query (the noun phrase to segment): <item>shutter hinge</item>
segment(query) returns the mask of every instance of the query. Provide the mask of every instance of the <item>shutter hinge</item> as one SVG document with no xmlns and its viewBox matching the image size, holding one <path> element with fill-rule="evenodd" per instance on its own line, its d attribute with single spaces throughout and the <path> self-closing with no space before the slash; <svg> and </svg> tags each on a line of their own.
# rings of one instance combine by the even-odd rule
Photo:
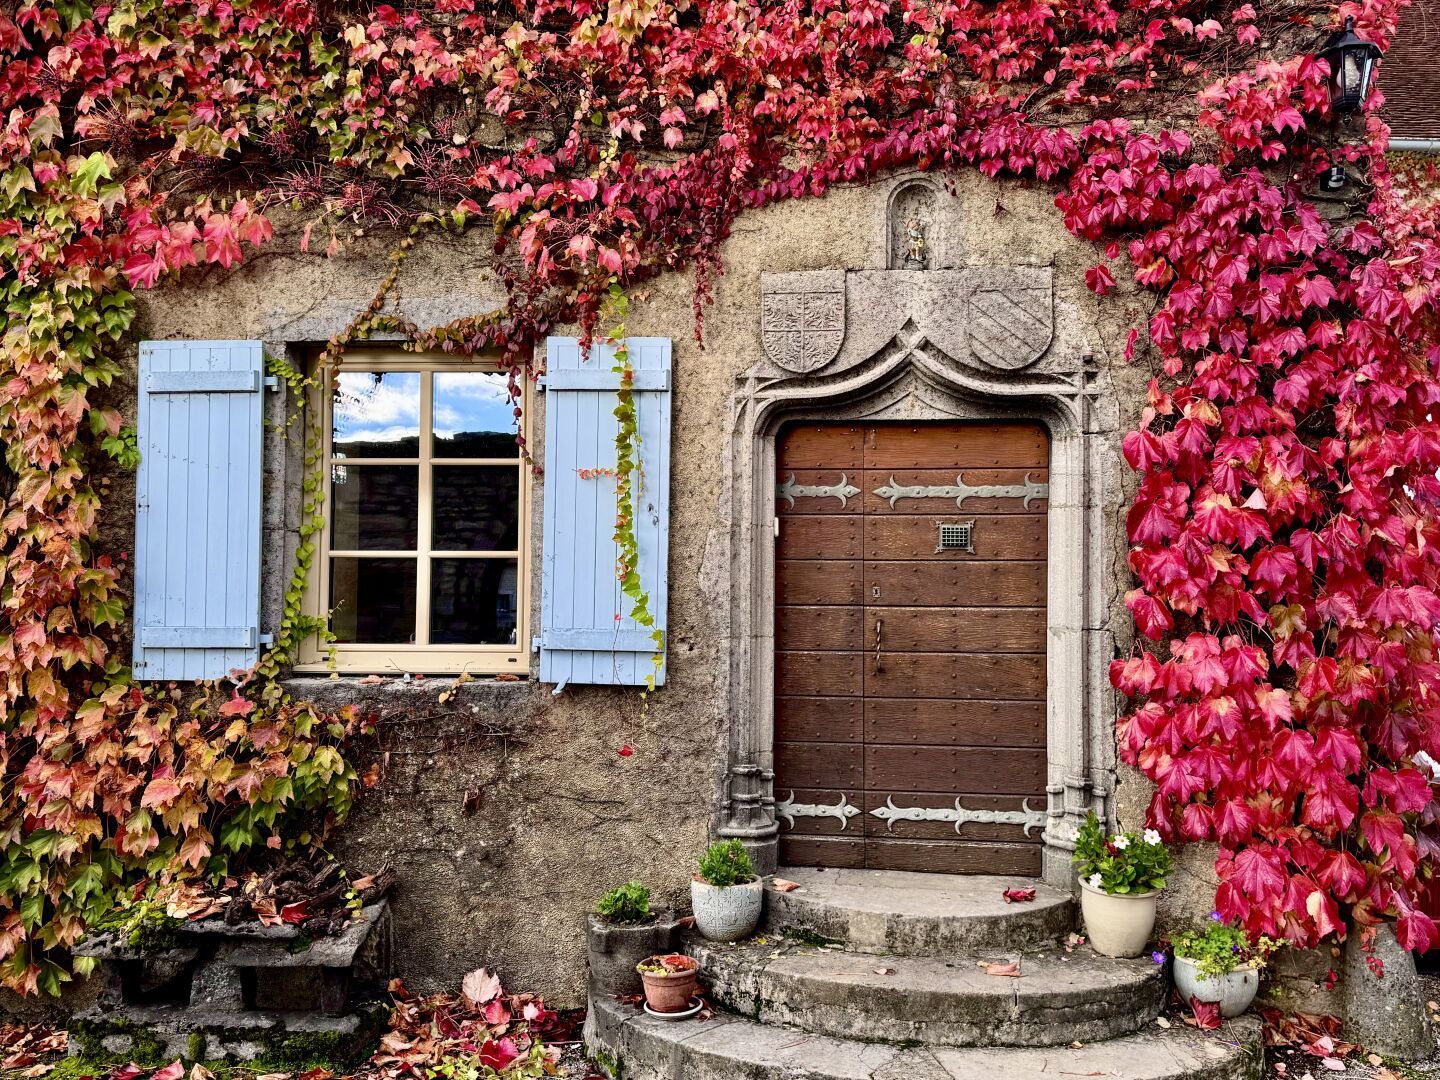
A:
<svg viewBox="0 0 1440 1080">
<path fill-rule="evenodd" d="M 547 377 L 544 375 L 540 375 L 535 381 L 535 386 L 542 392 L 547 389 Z"/>
<path fill-rule="evenodd" d="M 264 385 L 267 390 L 273 391 L 278 391 L 281 387 L 280 377 L 271 375 L 264 378 Z"/>
<path fill-rule="evenodd" d="M 538 634 L 532 636 L 531 648 L 534 653 L 540 652 L 541 646 L 541 638 Z"/>
<path fill-rule="evenodd" d="M 274 644 L 275 638 L 273 634 L 269 633 L 261 633 L 258 638 L 259 645 L 270 645 Z"/>
</svg>

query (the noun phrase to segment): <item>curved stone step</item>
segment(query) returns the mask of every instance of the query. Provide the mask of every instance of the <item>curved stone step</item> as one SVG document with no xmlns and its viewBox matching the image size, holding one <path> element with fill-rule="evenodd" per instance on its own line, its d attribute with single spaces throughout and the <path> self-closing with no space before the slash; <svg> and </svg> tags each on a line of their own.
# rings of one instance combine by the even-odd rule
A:
<svg viewBox="0 0 1440 1080">
<path fill-rule="evenodd" d="M 626 1080 L 1034 1080 L 1038 1077 L 1103 1077 L 1109 1080 L 1260 1080 L 1263 1065 L 1258 1018 L 1242 1017 L 1213 1032 L 1198 1032 L 1178 1024 L 1167 1030 L 1157 1028 L 1115 1040 L 1071 1048 L 981 1048 L 899 1047 L 837 1038 L 721 1015 L 709 1020 L 667 1021 L 646 1016 L 639 1009 L 608 1000 L 592 1000 L 585 1028 L 586 1047 L 611 1077 Z"/>
<path fill-rule="evenodd" d="M 771 932 L 806 935 L 843 942 L 853 949 L 905 955 L 957 958 L 983 949 L 1015 949 L 1054 942 L 1075 927 L 1075 907 L 1071 894 L 1030 879 L 994 876 L 944 875 L 896 871 L 799 868 L 782 868 L 776 876 L 799 883 L 800 889 L 783 893 L 766 884 L 766 926 Z M 1002 897 L 1006 889 L 1035 887 L 1035 901 L 1007 904 Z"/>
<path fill-rule="evenodd" d="M 902 1044 L 917 1043 L 933 1046 L 1048 1046 L 1097 1041 L 1135 1032 L 1151 1022 L 1162 1010 L 1168 985 L 1162 969 L 1149 960 L 1117 960 L 1100 957 L 1086 946 L 1068 954 L 1056 946 L 1043 952 L 984 954 L 952 963 L 920 957 L 887 956 L 791 945 L 763 937 L 736 945 L 720 945 L 691 937 L 684 946 L 700 963 L 713 1003 L 762 1023 L 785 1024 L 815 1033 Z M 1021 978 L 984 974 L 976 960 L 992 962 L 1020 961 Z"/>
</svg>

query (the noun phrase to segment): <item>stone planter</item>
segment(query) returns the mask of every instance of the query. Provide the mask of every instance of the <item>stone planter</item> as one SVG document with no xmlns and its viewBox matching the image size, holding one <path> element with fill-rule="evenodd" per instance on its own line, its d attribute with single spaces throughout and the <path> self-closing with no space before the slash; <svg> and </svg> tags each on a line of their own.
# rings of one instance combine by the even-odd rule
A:
<svg viewBox="0 0 1440 1080">
<path fill-rule="evenodd" d="M 1087 937 L 1093 949 L 1101 955 L 1112 957 L 1136 957 L 1142 954 L 1154 928 L 1158 890 L 1142 894 L 1108 894 L 1081 881 L 1081 907 Z"/>
<path fill-rule="evenodd" d="M 1259 971 L 1253 968 L 1240 968 L 1222 975 L 1201 975 L 1192 960 L 1176 955 L 1173 968 L 1174 981 L 1183 999 L 1187 1004 L 1193 999 L 1203 1002 L 1218 1004 L 1223 1018 L 1231 1018 L 1241 1015 L 1249 1008 L 1259 990 Z"/>
<path fill-rule="evenodd" d="M 689 1006 L 694 995 L 698 977 L 698 960 L 682 954 L 673 954 L 665 957 L 651 957 L 641 963 L 665 960 L 675 964 L 685 964 L 684 970 L 660 972 L 639 971 L 647 1004 L 655 1013 L 675 1013 L 683 1011 Z"/>
<path fill-rule="evenodd" d="M 667 909 L 659 909 L 653 913 L 651 921 L 637 926 L 616 924 L 594 913 L 587 916 L 587 949 L 592 992 L 600 996 L 633 995 L 642 992 L 642 981 L 635 966 L 652 955 L 669 953 L 672 949 L 676 924 L 673 912 Z"/>
<path fill-rule="evenodd" d="M 692 906 L 697 928 L 706 939 L 721 942 L 733 942 L 749 936 L 754 932 L 761 914 L 764 894 L 764 881 L 760 878 L 748 883 L 722 887 L 712 886 L 695 877 L 692 881 Z"/>
</svg>

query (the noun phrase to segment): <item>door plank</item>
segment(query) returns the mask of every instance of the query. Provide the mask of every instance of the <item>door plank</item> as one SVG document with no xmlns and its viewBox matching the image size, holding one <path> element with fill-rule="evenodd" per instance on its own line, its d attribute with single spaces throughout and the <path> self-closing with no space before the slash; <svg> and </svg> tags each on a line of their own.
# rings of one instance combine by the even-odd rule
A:
<svg viewBox="0 0 1440 1080">
<path fill-rule="evenodd" d="M 906 870 L 936 873 L 979 874 L 1036 877 L 1041 873 L 1042 846 L 1033 844 L 972 843 L 960 841 L 922 841 L 867 839 L 863 844 L 866 868 L 876 869 Z"/>
<path fill-rule="evenodd" d="M 789 428 L 782 433 L 777 441 L 777 460 L 787 469 L 805 469 L 860 468 L 863 464 L 863 445 L 866 429 L 859 425 L 802 424 Z"/>
<path fill-rule="evenodd" d="M 776 693 L 780 695 L 835 697 L 859 697 L 862 692 L 862 654 L 834 652 L 787 652 L 776 652 Z"/>
<path fill-rule="evenodd" d="M 851 839 L 810 837 L 782 833 L 779 839 L 779 860 L 781 865 L 802 866 L 815 866 L 842 869 L 860 869 L 866 866 L 866 845 L 864 840 L 858 836 Z"/>
<path fill-rule="evenodd" d="M 813 604 L 857 605 L 861 603 L 862 575 L 859 561 L 782 560 L 777 562 L 776 600 L 778 605 Z"/>
<path fill-rule="evenodd" d="M 850 828 L 862 827 L 867 837 L 905 839 L 960 840 L 1043 844 L 1043 829 L 1035 826 L 1027 838 L 1023 825 L 991 823 L 965 822 L 957 835 L 953 821 L 887 821 L 872 814 L 873 810 L 887 805 L 887 797 L 897 808 L 923 807 L 953 810 L 957 794 L 953 793 L 902 792 L 870 793 L 865 794 L 864 813 L 851 819 Z M 971 810 L 1023 811 L 1025 798 L 1009 796 L 960 795 L 962 807 Z M 1028 799 L 1031 810 L 1044 811 L 1046 804 L 1044 792 Z"/>
<path fill-rule="evenodd" d="M 865 791 L 882 796 L 891 791 L 926 791 L 943 793 L 953 798 L 955 794 L 1030 795 L 1044 791 L 1046 780 L 1046 756 L 1043 749 L 1015 749 L 988 747 L 961 747 L 865 745 L 863 771 Z"/>
<path fill-rule="evenodd" d="M 890 652 L 884 651 L 882 626 L 882 647 L 878 664 L 872 654 L 868 654 L 864 678 L 865 695 L 911 698 L 1044 701 L 1045 696 L 1045 656 L 1041 654 L 969 654 Z"/>
<path fill-rule="evenodd" d="M 869 645 L 873 648 L 874 621 L 882 620 L 882 644 L 886 652 L 908 652 L 949 650 L 958 653 L 1043 653 L 1046 647 L 1046 624 L 1044 608 L 989 608 L 967 607 L 945 608 L 868 606 L 844 624 L 855 629 L 855 648 L 864 648 L 867 643 L 863 632 L 862 619 L 870 631 Z M 791 617 L 786 614 L 790 634 L 807 630 L 805 616 Z M 826 619 L 840 619 L 839 610 L 790 608 L 786 612 L 827 612 Z"/>
<path fill-rule="evenodd" d="M 864 519 L 858 514 L 807 514 L 786 515 L 781 523 L 776 545 L 776 558 L 782 560 L 854 560 L 863 557 L 863 531 Z"/>
<path fill-rule="evenodd" d="M 919 561 L 867 561 L 864 566 L 863 597 L 868 605 L 946 607 L 1035 607 L 1044 605 L 1046 594 L 1046 565 L 1042 562 L 1006 561 L 982 561 L 959 563 L 935 563 Z M 796 565 L 808 568 L 844 565 L 837 563 L 801 563 Z M 807 571 L 817 578 L 824 578 L 822 571 Z M 849 602 L 838 600 L 824 600 L 819 602 Z M 829 587 L 838 593 L 838 584 Z"/>
<path fill-rule="evenodd" d="M 863 650 L 866 644 L 863 629 L 864 610 L 860 607 L 818 606 L 783 606 L 776 609 L 775 639 L 784 649 L 798 651 L 823 650 Z"/>
<path fill-rule="evenodd" d="M 970 487 L 992 486 L 1021 487 L 1028 481 L 1035 484 L 1048 484 L 1048 473 L 1046 469 L 1015 470 L 951 469 L 947 470 L 905 468 L 890 470 L 867 469 L 859 477 L 851 476 L 848 482 L 863 489 L 862 495 L 850 500 L 849 504 L 859 504 L 864 514 L 877 516 L 918 515 L 934 516 L 959 514 L 1028 515 L 1044 518 L 1048 510 L 1048 498 L 1033 497 L 1027 508 L 1024 495 L 997 497 L 968 496 L 962 503 L 957 503 L 958 496 L 914 496 L 880 494 L 881 488 L 904 487 L 956 487 L 958 478 Z M 823 482 L 835 483 L 839 476 L 838 472 Z"/>
<path fill-rule="evenodd" d="M 867 696 L 863 701 L 864 728 L 863 741 L 877 744 L 946 745 L 1036 747 L 1043 749 L 1046 745 L 1045 701 L 1026 702 L 879 698 Z M 817 699 L 833 706 L 840 704 L 834 699 Z"/>
<path fill-rule="evenodd" d="M 871 427 L 864 443 L 865 463 L 870 468 L 993 468 L 1041 468 L 1049 463 L 1049 440 L 1043 427 L 1034 423 L 962 423 L 926 425 L 882 424 Z"/>
<path fill-rule="evenodd" d="M 796 742 L 835 742 L 858 743 L 863 741 L 865 726 L 864 720 L 865 702 L 859 698 L 809 697 L 777 697 L 775 710 L 775 741 Z"/>
<path fill-rule="evenodd" d="M 863 548 L 857 547 L 852 554 L 857 557 L 867 553 L 876 558 L 897 558 L 954 562 L 973 560 L 1044 560 L 1048 554 L 1047 519 L 1044 515 L 1003 514 L 999 515 L 979 515 L 956 511 L 938 515 L 868 513 L 861 519 L 820 518 L 797 520 L 831 522 L 846 521 L 863 522 Z M 973 552 L 957 549 L 939 550 L 939 530 L 941 525 L 970 523 Z M 846 557 L 796 551 L 781 557 L 813 558 Z M 791 539 L 794 544 L 819 543 L 821 536 L 812 539 L 802 531 L 802 535 Z M 787 520 L 781 531 L 781 551 L 786 552 L 785 535 L 792 522 Z M 829 547 L 839 547 L 841 540 L 828 540 Z"/>
<path fill-rule="evenodd" d="M 783 778 L 784 792 L 793 789 L 855 790 L 863 788 L 864 762 L 864 748 L 858 743 L 783 743 L 777 742 L 774 747 L 774 757 L 777 780 Z"/>
</svg>

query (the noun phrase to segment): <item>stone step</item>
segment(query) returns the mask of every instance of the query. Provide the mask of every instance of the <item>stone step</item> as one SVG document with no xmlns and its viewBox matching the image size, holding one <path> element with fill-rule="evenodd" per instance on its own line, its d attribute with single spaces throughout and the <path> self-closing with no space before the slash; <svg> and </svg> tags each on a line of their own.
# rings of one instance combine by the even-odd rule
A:
<svg viewBox="0 0 1440 1080">
<path fill-rule="evenodd" d="M 790 1025 L 810 1032 L 867 1040 L 935 1046 L 1048 1046 L 1097 1041 L 1135 1032 L 1153 1021 L 1163 1007 L 1168 984 L 1163 969 L 1149 960 L 1115 960 L 1098 956 L 1086 945 L 1068 954 L 1056 945 L 1042 952 L 973 954 L 966 960 L 947 962 L 922 957 L 888 956 L 798 945 L 764 937 L 735 945 L 722 945 L 691 937 L 684 948 L 700 960 L 712 1003 L 762 1023 Z M 1022 977 L 986 975 L 977 961 L 1004 963 L 1018 960 Z"/>
<path fill-rule="evenodd" d="M 984 949 L 1017 949 L 1053 943 L 1075 927 L 1075 904 L 1070 894 L 1031 879 L 995 876 L 951 875 L 875 870 L 781 868 L 776 876 L 798 883 L 800 888 L 784 893 L 766 885 L 766 927 L 770 932 L 842 942 L 853 949 L 902 955 L 959 958 Z M 1007 904 L 1002 897 L 1007 889 L 1035 887 L 1035 901 Z"/>
<path fill-rule="evenodd" d="M 1168 1029 L 1155 1028 L 1115 1040 L 1070 1048 L 984 1048 L 902 1047 L 820 1035 L 721 1014 L 709 1020 L 670 1021 L 648 1017 L 637 1008 L 606 999 L 592 1001 L 585 1027 L 586 1047 L 611 1077 L 626 1080 L 1034 1080 L 1046 1077 L 1103 1077 L 1112 1080 L 1260 1080 L 1263 1066 L 1259 1020 L 1244 1016 L 1213 1032 L 1198 1032 L 1178 1024 Z"/>
</svg>

